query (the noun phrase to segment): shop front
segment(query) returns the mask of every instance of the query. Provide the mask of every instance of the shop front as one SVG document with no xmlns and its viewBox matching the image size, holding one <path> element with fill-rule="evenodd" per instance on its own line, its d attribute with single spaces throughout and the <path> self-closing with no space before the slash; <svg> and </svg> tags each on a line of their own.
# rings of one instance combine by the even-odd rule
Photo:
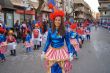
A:
<svg viewBox="0 0 110 73">
<path fill-rule="evenodd" d="M 8 11 L 6 12 L 5 10 L 4 15 L 4 21 L 7 27 L 12 28 L 13 28 L 14 20 L 14 16 L 13 11 Z"/>
<path fill-rule="evenodd" d="M 11 0 L 0 0 L 0 4 L 2 7 L 1 12 L 2 14 L 0 16 L 1 16 L 1 20 L 4 22 L 6 27 L 8 28 L 12 28 L 14 23 L 14 13 L 15 9 L 10 1 Z"/>
<path fill-rule="evenodd" d="M 20 22 L 22 22 L 26 20 L 34 20 L 35 18 L 34 19 L 35 15 L 35 11 L 33 10 L 16 10 L 16 14 L 19 14 L 20 16 Z"/>
</svg>

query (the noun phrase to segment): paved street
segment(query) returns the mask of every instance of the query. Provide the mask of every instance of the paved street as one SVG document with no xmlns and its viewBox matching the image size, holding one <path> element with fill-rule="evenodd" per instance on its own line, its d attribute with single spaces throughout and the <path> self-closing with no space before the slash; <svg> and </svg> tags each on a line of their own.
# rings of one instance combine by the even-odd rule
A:
<svg viewBox="0 0 110 73">
<path fill-rule="evenodd" d="M 79 55 L 79 60 L 75 60 L 71 63 L 73 63 L 73 68 L 71 73 L 110 73 L 110 57 L 109 59 L 110 55 L 110 34 L 107 29 L 102 28 L 98 28 L 96 31 L 93 27 L 92 32 L 91 41 L 85 41 L 85 42 L 82 49 L 80 50 Z M 4 63 L 0 63 L 0 73 L 46 73 L 44 67 L 43 68 L 43 63 L 40 58 L 41 50 L 37 50 L 32 54 L 25 54 L 25 49 L 19 47 L 22 47 L 22 44 L 18 44 L 20 45 L 17 48 L 17 56 L 15 57 L 9 56 L 9 52 L 6 56 L 7 57 L 7 61 Z"/>
</svg>

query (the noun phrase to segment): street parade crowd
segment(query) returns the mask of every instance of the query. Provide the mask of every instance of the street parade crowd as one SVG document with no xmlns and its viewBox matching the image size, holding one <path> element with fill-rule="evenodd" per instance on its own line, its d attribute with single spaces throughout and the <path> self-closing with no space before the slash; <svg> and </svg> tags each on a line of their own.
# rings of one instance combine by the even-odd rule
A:
<svg viewBox="0 0 110 73">
<path fill-rule="evenodd" d="M 52 39 L 50 40 L 49 41 L 50 37 L 49 35 L 51 31 L 51 34 L 52 32 L 52 28 L 54 27 L 49 27 L 47 23 L 46 25 L 48 26 L 44 28 L 44 24 L 40 23 L 42 22 L 37 22 L 34 24 L 33 25 L 35 26 L 31 26 L 32 28 L 31 30 L 30 28 L 24 21 L 23 24 L 19 25 L 18 22 L 19 22 L 18 20 L 15 24 L 14 29 L 8 29 L 4 28 L 2 23 L 0 21 L 0 62 L 5 62 L 6 60 L 5 54 L 7 51 L 8 50 L 10 51 L 10 55 L 12 56 L 16 56 L 17 54 L 16 55 L 17 50 L 16 52 L 17 45 L 19 45 L 19 43 L 22 43 L 24 46 L 26 50 L 26 53 L 32 52 L 32 50 L 39 50 L 43 42 L 45 42 L 46 46 L 44 47 L 45 49 L 43 50 L 47 50 L 49 45 L 50 41 L 52 41 Z M 68 21 L 65 21 L 64 23 L 65 27 L 64 25 L 66 31 L 68 32 L 66 36 L 66 41 L 68 42 L 66 42 L 69 48 L 72 47 L 74 52 L 73 54 L 72 52 L 71 55 L 75 55 L 77 60 L 79 57 L 78 58 L 78 54 L 77 52 L 81 50 L 79 49 L 83 47 L 82 46 L 85 40 L 86 40 L 90 41 L 90 37 L 91 29 L 89 24 L 91 24 L 86 22 L 88 21 L 86 21 L 80 25 L 79 23 L 72 23 Z M 60 40 L 62 42 L 65 42 L 59 39 L 62 36 L 57 37 L 58 40 L 59 41 L 54 40 L 55 37 L 56 39 L 56 35 L 54 33 L 52 37 L 53 39 L 53 41 L 52 43 L 56 43 L 55 42 L 60 44 Z M 53 46 L 57 47 L 61 47 L 57 44 Z M 49 56 L 52 51 L 52 49 L 49 53 Z M 63 52 L 65 51 L 65 54 L 67 50 L 64 50 Z M 61 46 L 63 45 L 66 46 L 62 43 Z M 70 39 L 70 43 L 69 45 L 69 41 Z M 81 26 L 84 25 L 86 26 Z M 46 40 L 47 38 L 47 42 Z M 71 50 L 69 51 L 71 52 Z M 62 28 L 61 29 L 62 31 Z"/>
<path fill-rule="evenodd" d="M 16 22 L 13 29 L 6 29 L 1 20 L 0 23 L 0 62 L 2 63 L 6 61 L 5 53 L 9 50 L 11 56 L 15 56 L 17 55 L 16 52 L 17 44 L 18 46 L 20 42 L 21 43 L 24 45 L 26 52 L 27 53 L 29 53 L 33 51 L 34 50 L 39 50 L 43 43 L 45 42 L 45 45 L 42 51 L 41 58 L 45 60 L 45 63 L 47 67 L 47 73 L 68 73 L 70 70 L 72 66 L 71 61 L 73 61 L 74 58 L 78 59 L 78 53 L 83 46 L 82 46 L 84 42 L 87 42 L 84 40 L 90 41 L 91 27 L 91 22 L 88 20 L 86 20 L 82 23 L 75 22 L 71 22 L 68 20 L 67 19 L 64 23 L 63 20 L 63 19 L 65 15 L 63 11 L 51 6 L 51 4 L 50 3 L 49 7 L 54 9 L 54 12 L 52 13 L 50 13 L 50 19 L 52 22 L 53 23 L 45 22 L 37 21 L 37 22 L 25 21 L 20 25 L 18 19 Z M 66 42 L 66 46 L 65 44 Z"/>
</svg>

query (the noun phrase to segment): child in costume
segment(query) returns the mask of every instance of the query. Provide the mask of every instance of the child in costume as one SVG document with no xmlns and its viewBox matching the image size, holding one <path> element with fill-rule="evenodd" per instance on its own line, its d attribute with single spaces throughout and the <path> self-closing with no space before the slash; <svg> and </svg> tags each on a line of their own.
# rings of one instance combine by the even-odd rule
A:
<svg viewBox="0 0 110 73">
<path fill-rule="evenodd" d="M 32 49 L 33 45 L 32 38 L 30 34 L 30 31 L 28 29 L 27 31 L 25 40 L 24 45 L 26 47 L 26 51 L 27 53 L 32 52 Z"/>
<path fill-rule="evenodd" d="M 71 25 L 70 28 L 71 28 L 70 35 L 70 41 L 72 45 L 75 49 L 75 53 L 77 60 L 78 58 L 78 54 L 76 53 L 80 50 L 79 45 L 79 37 L 77 33 L 76 34 L 77 23 L 75 23 Z"/>
<path fill-rule="evenodd" d="M 69 33 L 66 31 L 65 30 L 64 24 L 62 23 L 63 19 L 62 19 L 64 16 L 64 12 L 60 10 L 55 10 L 54 12 L 50 14 L 50 17 L 52 21 L 53 19 L 52 29 L 49 29 L 48 32 L 47 40 L 45 44 L 45 46 L 42 53 L 41 57 L 44 58 L 45 58 L 45 60 L 47 63 L 47 73 L 67 73 L 65 72 L 70 71 L 71 67 L 71 63 L 70 62 L 73 58 L 73 50 L 70 43 L 69 37 Z M 64 40 L 66 42 L 67 48 L 64 44 Z"/>
<path fill-rule="evenodd" d="M 40 25 L 38 23 L 35 25 L 35 29 L 33 30 L 32 37 L 34 44 L 34 50 L 39 49 L 41 46 L 42 36 L 40 32 Z"/>
<path fill-rule="evenodd" d="M 84 40 L 83 36 L 84 32 L 79 26 L 76 31 L 78 33 L 79 37 L 79 41 L 80 45 L 79 43 L 80 47 L 81 49 L 82 47 L 82 43 L 83 45 Z"/>
<path fill-rule="evenodd" d="M 6 59 L 4 53 L 5 55 L 7 43 L 5 41 L 5 34 L 4 36 L 5 31 L 1 26 L 0 29 L 0 62 L 4 62 Z"/>
<path fill-rule="evenodd" d="M 89 28 L 87 28 L 85 32 L 86 32 L 86 36 L 87 40 L 90 40 L 90 34 L 91 32 Z"/>
<path fill-rule="evenodd" d="M 17 46 L 16 42 L 16 38 L 15 38 L 13 30 L 9 30 L 7 38 L 8 48 L 10 50 L 11 54 L 9 55 L 16 56 L 16 46 Z"/>
</svg>

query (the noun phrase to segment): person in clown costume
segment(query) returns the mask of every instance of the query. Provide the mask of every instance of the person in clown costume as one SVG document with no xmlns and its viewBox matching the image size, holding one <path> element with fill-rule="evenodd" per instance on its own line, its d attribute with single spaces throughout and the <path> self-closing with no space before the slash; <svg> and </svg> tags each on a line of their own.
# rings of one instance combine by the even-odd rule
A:
<svg viewBox="0 0 110 73">
<path fill-rule="evenodd" d="M 6 45 L 7 47 L 6 39 L 4 33 L 5 35 L 6 30 L 1 27 L 0 28 L 0 62 L 2 62 L 6 61 L 5 55 L 4 55 L 6 51 Z"/>
<path fill-rule="evenodd" d="M 48 30 L 47 40 L 44 47 L 41 57 L 42 58 L 44 58 L 46 62 L 47 69 L 47 73 L 65 73 L 70 71 L 71 67 L 71 62 L 69 62 L 73 60 L 73 50 L 71 46 L 69 38 L 69 34 L 65 29 L 63 21 L 63 18 L 65 14 L 64 13 L 62 10 L 54 9 L 54 12 L 50 14 L 50 19 L 53 21 L 52 28 Z M 66 41 L 66 47 L 64 44 Z"/>
<path fill-rule="evenodd" d="M 40 24 L 36 23 L 35 25 L 35 29 L 33 31 L 32 35 L 32 39 L 34 43 L 34 50 L 39 49 L 41 46 L 42 36 L 40 32 Z"/>
<path fill-rule="evenodd" d="M 16 56 L 16 46 L 17 46 L 16 42 L 16 38 L 15 38 L 13 30 L 9 30 L 8 35 L 6 40 L 8 44 L 8 49 L 9 49 L 11 54 L 9 55 Z"/>
</svg>

